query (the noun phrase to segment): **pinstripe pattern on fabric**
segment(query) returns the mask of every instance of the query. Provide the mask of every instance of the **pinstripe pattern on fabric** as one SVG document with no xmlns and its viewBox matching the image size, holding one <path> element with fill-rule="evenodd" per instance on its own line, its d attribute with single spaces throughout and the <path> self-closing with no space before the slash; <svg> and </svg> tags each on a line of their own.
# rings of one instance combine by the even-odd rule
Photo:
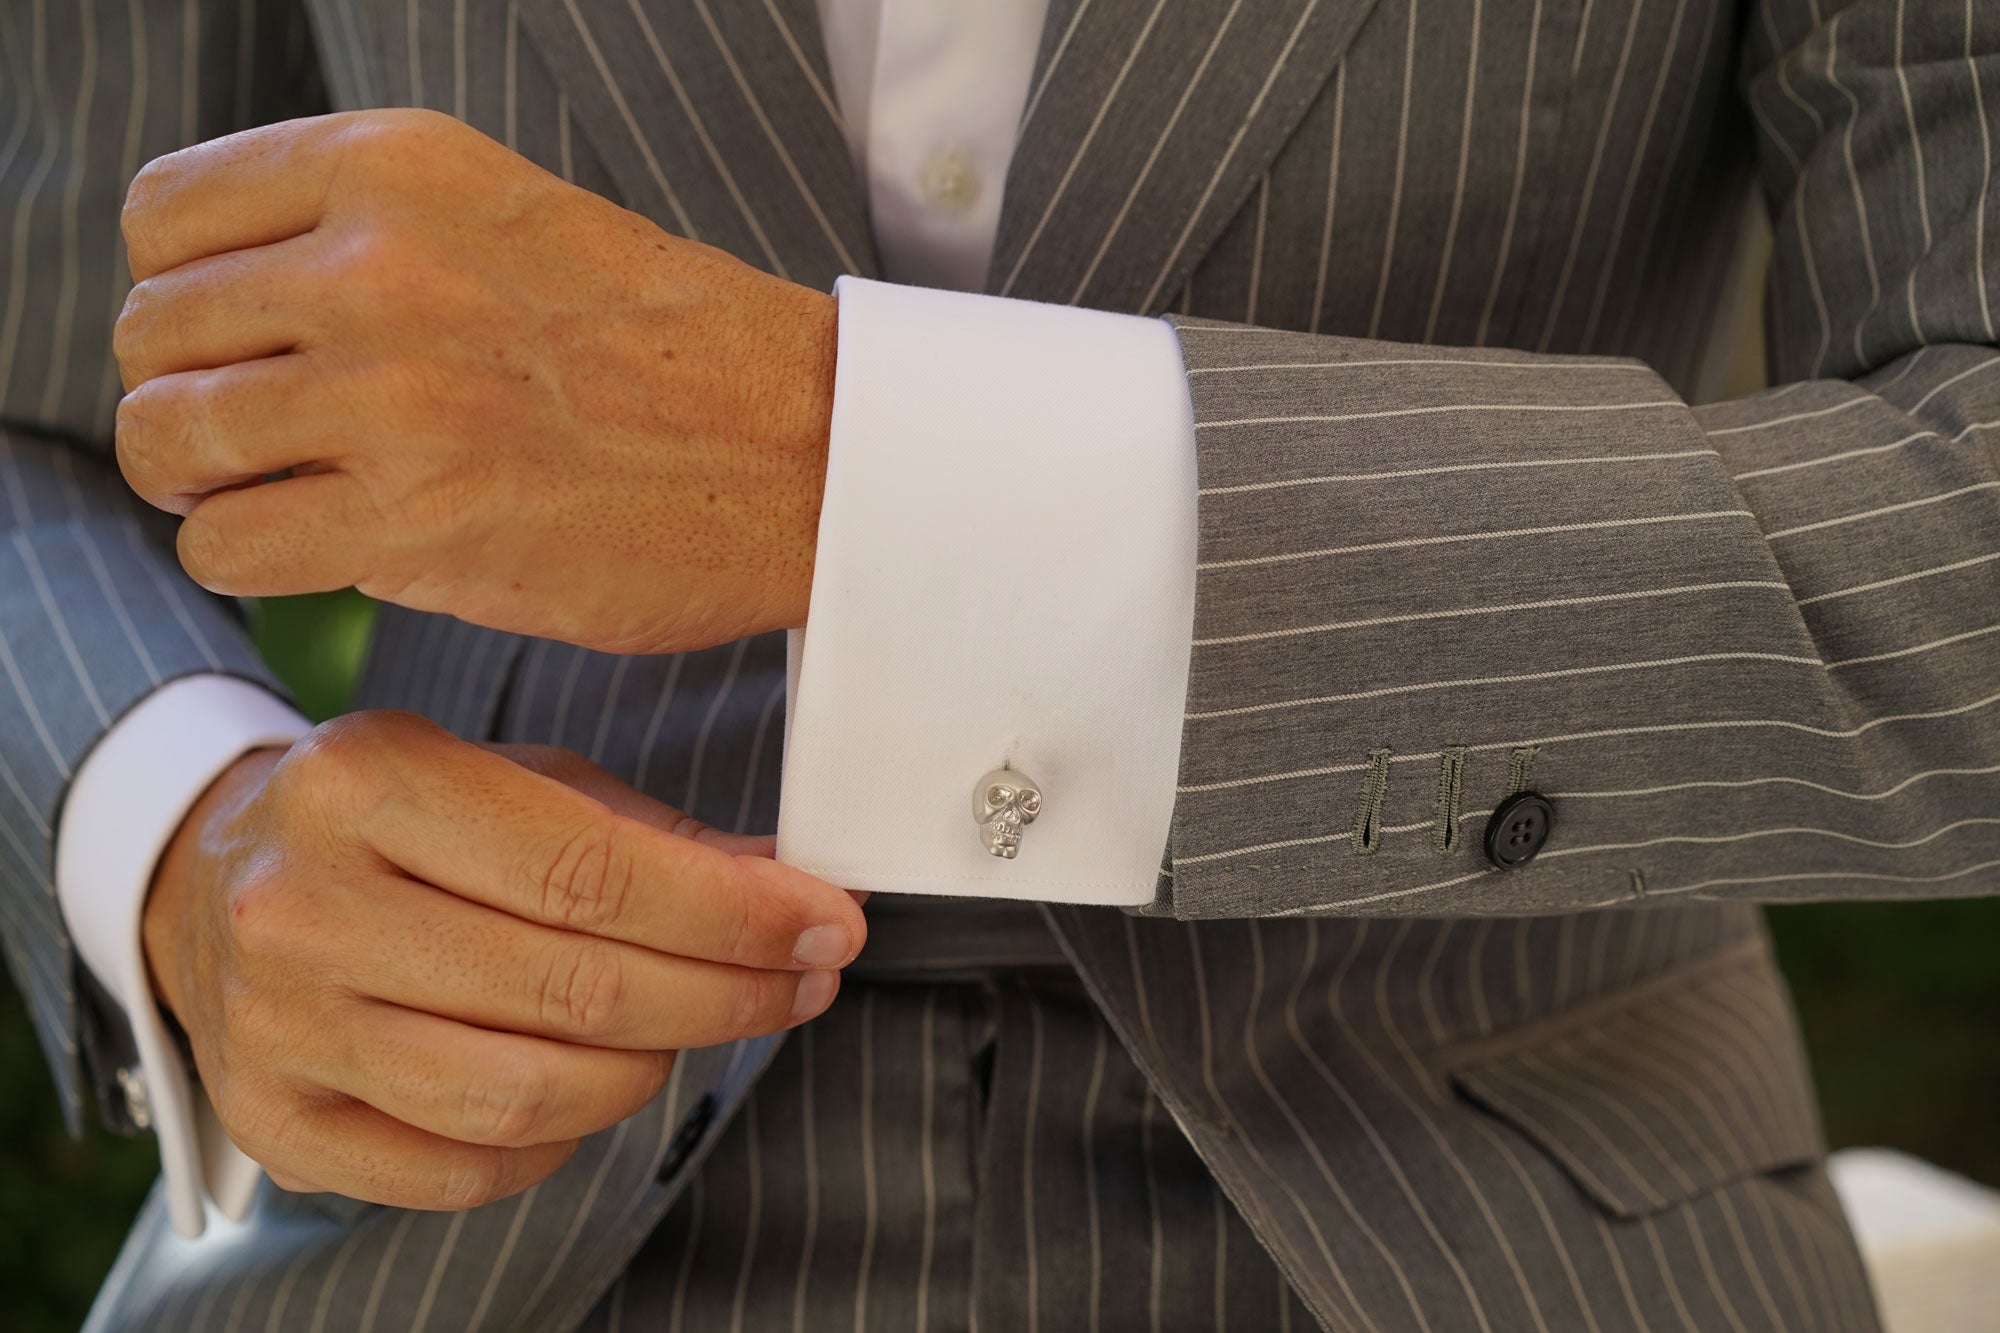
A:
<svg viewBox="0 0 2000 1333">
<path fill-rule="evenodd" d="M 1146 1088 L 1136 1118 L 1147 1211 L 1098 1198 L 1103 1246 L 1157 1235 L 1140 1291 L 1104 1317 L 1174 1328 L 1222 1288 L 1196 1270 L 1243 1254 L 1237 1214 L 1327 1328 L 1870 1328 L 1858 1259 L 1816 1166 L 1816 1146 L 1781 984 L 1761 957 L 1716 980 L 1701 961 L 1759 936 L 1753 911 L 1693 896 L 1967 891 L 1991 886 L 1992 721 L 1990 606 L 1993 357 L 1992 22 L 1960 0 L 1726 6 L 1719 0 L 1540 0 L 1503 14 L 1481 0 L 1289 0 L 1281 6 L 1064 0 L 1052 7 L 1003 210 L 996 291 L 1124 309 L 1179 310 L 1202 447 L 1202 603 L 1174 849 L 1161 906 L 1186 917 L 1341 912 L 1339 919 L 1180 923 L 1056 909 L 1049 917 Z M 815 284 L 874 263 L 808 0 L 309 0 L 312 38 L 273 0 L 247 44 L 222 0 L 34 0 L 1 12 L 0 167 L 11 211 L 0 386 L 34 559 L 9 530 L 0 624 L 35 703 L 0 724 L 0 823 L 10 955 L 58 1057 L 75 1032 L 45 869 L 61 771 L 145 681 L 214 664 L 254 673 L 235 628 L 154 552 L 101 467 L 117 385 L 105 348 L 118 297 L 115 197 L 145 156 L 254 116 L 282 89 L 245 50 L 317 55 L 339 106 L 422 103 L 460 115 L 570 179 L 762 266 Z M 739 1106 L 770 1047 L 689 1054 L 671 1091 L 532 1194 L 453 1219 L 265 1196 L 254 1228 L 190 1255 L 149 1212 L 98 1314 L 104 1328 L 557 1327 L 581 1321 L 690 1179 L 653 1180 L 695 1095 L 712 1091 L 721 1112 L 700 1145 L 751 1141 Z M 624 662 L 393 611 L 384 614 L 361 699 L 426 712 L 463 732 L 567 744 L 713 823 L 767 828 L 775 808 L 782 656 L 774 640 Z M 1778 228 L 1772 349 L 1786 388 L 1693 411 L 1740 222 L 1749 121 Z M 1090 1042 L 1038 1010 L 1005 1090 L 1040 1155 L 1089 1122 L 1131 1124 L 1124 1056 Z M 1523 747 L 1560 808 L 1560 840 L 1505 889 L 1466 860 Z M 1640 1076 L 1599 1043 L 1547 1041 L 1531 1027 L 1657 984 L 1659 1021 L 1615 1020 L 1661 1062 Z M 989 1283 L 1035 1276 L 1036 1305 L 1076 1275 L 1045 1204 L 1065 1180 L 1026 1173 L 1035 1243 Z M 770 1204 L 751 1261 L 723 1274 L 729 1305 L 771 1280 L 810 1314 L 816 1269 L 779 1248 Z M 1514 1061 L 1484 1072 L 1531 1127 L 1476 1107 L 1440 1061 L 1521 1030 Z M 681 1253 L 659 1309 L 628 1286 L 602 1314 L 648 1324 L 697 1321 L 701 1271 Z M 1379 841 L 1361 881 L 1344 859 L 1369 750 L 1389 749 Z M 72 554 L 44 517 L 72 493 L 116 535 Z M 1158 1172 L 1192 1151 L 1224 1189 L 1181 1206 Z M 685 1211 L 747 1236 L 721 1167 Z M 1434 827 L 1440 763 L 1463 761 L 1456 846 Z M 1601 1199 L 1565 1170 L 1564 1152 L 1598 1176 L 1637 1175 Z M 1554 918 L 1528 913 L 1627 902 L 1642 888 L 1654 906 Z M 870 1057 L 871 1106 L 907 1068 Z M 48 623 L 33 568 L 68 621 L 69 648 Z M 955 1260 L 942 1231 L 929 1248 L 938 1292 Z M 88 107 L 60 72 L 95 62 Z M 758 1106 L 760 1153 L 787 1121 Z M 878 1229 L 870 1264 L 907 1260 Z M 807 1141 L 857 1128 L 828 1112 Z M 912 1294 L 872 1289 L 863 1317 Z M 1408 911 L 1478 919 L 1356 921 Z M 821 1226 L 796 1253 L 842 1246 Z"/>
<path fill-rule="evenodd" d="M 220 7 L 156 0 L 31 0 L 0 9 L 0 332 L 0 928 L 9 968 L 26 998 L 71 1128 L 81 1127 L 86 1087 L 74 960 L 53 891 L 53 834 L 68 779 L 108 725 L 164 681 L 193 672 L 221 670 L 271 684 L 233 609 L 187 582 L 171 556 L 171 530 L 127 491 L 111 462 L 110 433 L 118 386 L 109 333 L 130 284 L 116 224 L 126 182 L 141 162 L 186 143 L 314 107 L 318 95 L 300 15 L 275 0 Z"/>
<path fill-rule="evenodd" d="M 1845 1226 L 1816 1165 L 1822 1150 L 1795 1031 L 1753 909 L 1717 907 L 1500 921 L 1108 922 L 1086 909 L 1049 909 L 1097 1003 L 1174 1118 L 1327 1329 L 1730 1328 L 1732 1310 L 1751 1328 L 1874 1328 L 1874 1317 Z M 1190 1023 L 1167 979 L 1192 981 Z M 1816 1288 L 1795 1275 L 1811 1266 Z"/>
<path fill-rule="evenodd" d="M 1311 1321 L 1248 1228 L 1222 1197 L 1185 1140 L 1153 1124 L 1159 1105 L 1064 968 L 937 986 L 869 982 L 848 988 L 830 1013 L 785 1046 L 703 1168 L 700 1204 L 684 1196 L 582 1327 L 592 1333 L 637 1329 L 1028 1329 L 1060 1330 L 1308 1328 Z M 1181 1261 L 1156 1268 L 1155 1229 Z M 797 1273 L 796 1283 L 746 1277 Z"/>
<path fill-rule="evenodd" d="M 157 1188 L 135 1225 L 134 1235 L 87 1327 L 191 1332 L 223 1326 L 209 1321 L 216 1309 L 235 1310 L 238 1328 L 412 1329 L 428 1292 L 444 1291 L 440 1324 L 456 1329 L 573 1328 L 665 1211 L 674 1194 L 654 1177 L 659 1162 L 695 1100 L 704 1095 L 732 1104 L 740 1102 L 779 1043 L 765 1039 L 683 1054 L 667 1087 L 646 1109 L 612 1129 L 587 1139 L 563 1170 L 516 1198 L 465 1213 L 418 1213 L 289 1195 L 264 1184 L 247 1228 L 214 1230 L 200 1242 L 184 1242 L 168 1227 Z M 685 1165 L 690 1173 L 714 1146 L 723 1122 L 720 1116 L 694 1145 Z"/>
<path fill-rule="evenodd" d="M 1173 845 L 1156 910 L 1185 916 L 1575 910 L 1647 895 L 1790 897 L 1991 892 L 1996 828 L 1984 818 L 1993 735 L 1995 471 L 1984 426 L 2000 406 L 1983 235 L 1994 208 L 1985 93 L 1995 35 L 1969 7 L 1856 3 L 1832 13 L 1776 0 L 1749 7 L 1741 78 L 1777 223 L 1772 354 L 1791 384 L 1751 399 L 1686 409 L 1736 214 L 1722 203 L 1742 179 L 1743 112 L 1722 94 L 1734 16 L 1695 0 L 1593 6 L 1589 24 L 1544 5 L 1530 62 L 1472 60 L 1498 115 L 1524 107 L 1515 171 L 1425 182 L 1414 197 L 1450 205 L 1399 214 L 1410 160 L 1435 173 L 1457 160 L 1466 122 L 1436 113 L 1400 122 L 1397 139 L 1352 147 L 1354 109 L 1394 103 L 1410 41 L 1451 68 L 1452 42 L 1520 43 L 1524 34 L 1466 25 L 1459 10 L 1383 0 L 1276 161 L 1261 191 L 1198 268 L 1179 304 L 1202 462 L 1199 608 Z M 1443 750 L 1465 745 L 1465 809 L 1480 820 L 1504 791 L 1507 753 L 1534 744 L 1540 783 L 1610 793 L 1561 807 L 1558 843 L 1532 868 L 1502 877 L 1486 869 L 1475 838 L 1443 857 L 1430 815 Z M 1391 750 L 1382 846 L 1356 862 L 1346 839 L 1369 753 Z M 1516 303 L 1483 300 L 1472 278 L 1522 276 Z M 1522 71 L 1561 69 L 1572 68 L 1546 107 Z M 1474 352 L 1488 338 L 1562 356 Z M 1544 211 L 1523 230 L 1517 188 Z"/>
<path fill-rule="evenodd" d="M 1588 1193 L 1620 1217 L 1637 1217 L 1667 1204 L 1655 1182 L 1667 1181 L 1688 1193 L 1748 1175 L 1807 1164 L 1818 1155 L 1817 1110 L 1783 1011 L 1742 1004 L 1740 995 L 1758 976 L 1758 951 L 1736 947 L 1649 985 L 1630 987 L 1604 1004 L 1579 1004 L 1558 1017 L 1452 1054 L 1449 1075 L 1456 1086 L 1550 1152 Z M 1741 1069 L 1720 1077 L 1702 1040 L 1719 1002 L 1739 1019 L 1731 1035 L 1752 1053 Z M 1603 1115 L 1587 1118 L 1574 1115 L 1572 1088 L 1591 1084 Z M 1718 1102 L 1735 1099 L 1742 1105 L 1721 1111 Z"/>
<path fill-rule="evenodd" d="M 569 86 L 576 113 L 634 206 L 677 234 L 712 244 L 795 281 L 825 289 L 842 273 L 874 274 L 876 263 L 863 200 L 830 98 L 824 47 L 810 3 L 726 4 L 708 0 L 625 0 L 615 5 L 574 0 L 520 0 L 523 19 L 559 66 L 591 73 Z"/>
<path fill-rule="evenodd" d="M 1373 0 L 1297 0 L 1252 6 L 1240 0 L 1209 0 L 1170 7 L 1159 3 L 1113 4 L 1060 0 L 1049 7 L 1031 100 L 1009 176 L 988 287 L 997 294 L 1117 309 L 1152 310 L 1164 305 L 1240 206 L 1357 29 Z"/>
</svg>

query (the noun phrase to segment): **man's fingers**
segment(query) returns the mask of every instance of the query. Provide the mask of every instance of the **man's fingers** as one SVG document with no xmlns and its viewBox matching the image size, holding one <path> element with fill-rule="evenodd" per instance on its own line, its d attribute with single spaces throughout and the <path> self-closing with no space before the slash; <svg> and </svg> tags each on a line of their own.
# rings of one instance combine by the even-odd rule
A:
<svg viewBox="0 0 2000 1333">
<path fill-rule="evenodd" d="M 628 1051 L 689 1049 L 779 1031 L 817 1015 L 834 999 L 827 972 L 747 968 L 684 957 L 525 921 L 426 885 L 388 875 L 352 884 L 338 942 L 273 939 L 273 949 L 335 971 L 347 989 L 361 996 L 483 1028 Z M 280 912 L 276 928 L 300 929 Z"/>
<path fill-rule="evenodd" d="M 601 802 L 495 755 L 438 734 L 459 753 L 448 775 L 424 760 L 429 749 L 405 749 L 390 758 L 399 765 L 397 799 L 377 802 L 365 814 L 361 832 L 382 855 L 419 878 L 523 919 L 693 958 L 754 968 L 839 967 L 852 960 L 866 938 L 862 914 L 850 895 L 806 873 L 755 856 L 739 856 L 614 812 Z"/>
<path fill-rule="evenodd" d="M 511 1148 L 462 1143 L 407 1124 L 371 1106 L 342 1097 L 294 1107 L 282 1120 L 229 1126 L 237 1145 L 267 1170 L 279 1187 L 300 1192 L 329 1192 L 395 1207 L 436 1211 L 464 1210 L 509 1197 L 543 1180 L 568 1160 L 577 1146 L 574 1141 Z"/>
<path fill-rule="evenodd" d="M 219 254 L 189 262 L 137 283 L 129 294 L 114 331 L 113 349 L 128 391 L 160 375 L 224 366 L 289 351 L 308 333 L 304 322 L 318 303 L 312 294 L 299 291 L 302 275 L 315 271 L 310 255 L 316 239 L 300 235 L 271 245 Z"/>
<path fill-rule="evenodd" d="M 613 812 L 685 838 L 693 839 L 734 855 L 771 857 L 775 849 L 775 836 L 731 833 L 711 826 L 642 793 L 574 751 L 554 746 L 524 743 L 484 743 L 480 746 L 601 802 Z"/>
<path fill-rule="evenodd" d="M 197 259 L 285 240 L 312 230 L 318 223 L 344 150 L 353 114 L 338 114 L 266 125 L 194 145 L 154 160 L 139 171 L 127 194 L 122 223 L 133 279 L 140 282 Z"/>
<path fill-rule="evenodd" d="M 328 1053 L 336 1057 L 307 1072 L 326 1086 L 367 1103 L 401 1121 L 457 1142 L 516 1148 L 575 1140 L 621 1121 L 641 1109 L 663 1086 L 673 1059 L 669 1052 L 607 1049 L 485 1029 L 389 1004 L 368 1004 L 351 1043 Z"/>
<path fill-rule="evenodd" d="M 209 494 L 188 511 L 176 538 L 179 558 L 189 576 L 212 592 L 238 596 L 274 596 L 334 590 L 356 584 L 382 555 L 357 483 L 344 472 L 326 471 Z"/>
<path fill-rule="evenodd" d="M 134 491 L 154 506 L 185 515 L 209 492 L 260 480 L 274 473 L 317 461 L 332 443 L 319 426 L 325 415 L 319 408 L 325 393 L 316 387 L 304 356 L 282 355 L 212 369 L 188 370 L 149 380 L 120 400 L 116 425 L 116 452 L 121 471 Z"/>
</svg>

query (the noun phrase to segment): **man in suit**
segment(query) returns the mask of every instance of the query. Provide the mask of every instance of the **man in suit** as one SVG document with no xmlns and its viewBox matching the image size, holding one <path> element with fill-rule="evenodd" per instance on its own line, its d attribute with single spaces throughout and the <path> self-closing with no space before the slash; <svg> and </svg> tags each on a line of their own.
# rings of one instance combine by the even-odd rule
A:
<svg viewBox="0 0 2000 1333">
<path fill-rule="evenodd" d="M 1867 1282 L 1826 1179 L 1809 1081 L 1757 902 L 1988 891 L 1995 880 L 2000 698 L 1996 196 L 2000 22 L 1969 3 L 1387 0 L 997 5 L 960 18 L 837 1 L 27 3 L 0 10 L 13 97 L 0 146 L 11 255 L 0 355 L 6 450 L 0 663 L 18 706 L 0 721 L 7 941 L 67 1106 L 159 1132 L 165 1173 L 92 1317 L 108 1328 L 877 1328 L 1870 1329 Z M 221 598 L 353 585 L 386 601 L 352 716 L 311 731 L 284 705 Z M 1776 389 L 1709 403 L 1754 146 L 1776 238 L 1768 300 Z M 126 485 L 180 518 L 178 563 Z"/>
</svg>

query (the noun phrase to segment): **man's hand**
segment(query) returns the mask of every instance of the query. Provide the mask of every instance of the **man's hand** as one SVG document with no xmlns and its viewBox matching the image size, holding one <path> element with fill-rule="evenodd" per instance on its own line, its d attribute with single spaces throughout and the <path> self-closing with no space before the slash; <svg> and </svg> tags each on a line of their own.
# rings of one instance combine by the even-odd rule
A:
<svg viewBox="0 0 2000 1333">
<path fill-rule="evenodd" d="M 117 416 L 117 454 L 128 482 L 152 504 L 184 515 L 179 557 L 198 583 L 234 595 L 276 595 L 354 586 L 375 597 L 481 624 L 616 652 L 684 651 L 804 623 L 823 485 L 835 349 L 833 299 L 662 231 L 643 218 L 555 177 L 461 123 L 434 112 L 395 109 L 291 121 L 201 144 L 151 162 L 133 181 L 123 220 L 135 285 L 116 330 L 115 349 L 128 391 Z"/>
<path fill-rule="evenodd" d="M 823 1012 L 866 935 L 861 912 L 850 894 L 768 859 L 769 840 L 721 834 L 644 797 L 577 756 L 538 747 L 478 747 L 406 713 L 357 713 L 323 726 L 288 751 L 247 756 L 202 798 L 162 860 L 142 923 L 156 989 L 189 1034 L 203 1083 L 231 1137 L 281 1185 L 416 1208 L 464 1209 L 520 1191 L 556 1170 L 584 1136 L 633 1114 L 663 1086 L 676 1051 L 781 1030 Z"/>
</svg>

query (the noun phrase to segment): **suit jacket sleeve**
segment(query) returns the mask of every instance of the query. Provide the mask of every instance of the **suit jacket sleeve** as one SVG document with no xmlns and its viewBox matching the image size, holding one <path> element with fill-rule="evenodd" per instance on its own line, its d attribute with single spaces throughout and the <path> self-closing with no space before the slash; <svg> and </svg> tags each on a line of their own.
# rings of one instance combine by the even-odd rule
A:
<svg viewBox="0 0 2000 1333">
<path fill-rule="evenodd" d="M 1170 861 L 1156 909 L 1184 916 L 1303 914 L 1509 914 L 1689 897 L 1777 900 L 1973 894 L 2000 883 L 2000 353 L 2000 217 L 1994 156 L 2000 133 L 2000 14 L 1956 0 L 1765 1 L 1749 14 L 1741 90 L 1751 109 L 1776 240 L 1768 293 L 1776 388 L 1738 401 L 1691 408 L 1639 362 L 1371 342 L 1181 321 L 1197 428 L 1201 496 L 1196 627 Z M 1482 832 L 1495 803 L 1525 786 L 1552 798 L 1554 832 L 1536 860 L 1503 873 L 1482 855 Z"/>
<path fill-rule="evenodd" d="M 231 603 L 210 597 L 182 574 L 171 549 L 172 526 L 132 497 L 117 472 L 110 442 L 119 386 L 110 335 L 130 282 L 117 224 L 125 188 L 139 165 L 178 146 L 319 107 L 304 14 L 295 0 L 188 4 L 175 0 L 80 0 L 0 13 L 0 66 L 8 92 L 0 104 L 0 331 L 0 925 L 9 969 L 24 995 L 73 1131 L 80 1125 L 86 1085 L 104 1089 L 130 1041 L 116 1006 L 92 997 L 64 926 L 53 884 L 54 839 L 64 795 L 83 758 L 120 717 L 162 684 L 192 672 L 225 672 L 270 684 Z"/>
</svg>

